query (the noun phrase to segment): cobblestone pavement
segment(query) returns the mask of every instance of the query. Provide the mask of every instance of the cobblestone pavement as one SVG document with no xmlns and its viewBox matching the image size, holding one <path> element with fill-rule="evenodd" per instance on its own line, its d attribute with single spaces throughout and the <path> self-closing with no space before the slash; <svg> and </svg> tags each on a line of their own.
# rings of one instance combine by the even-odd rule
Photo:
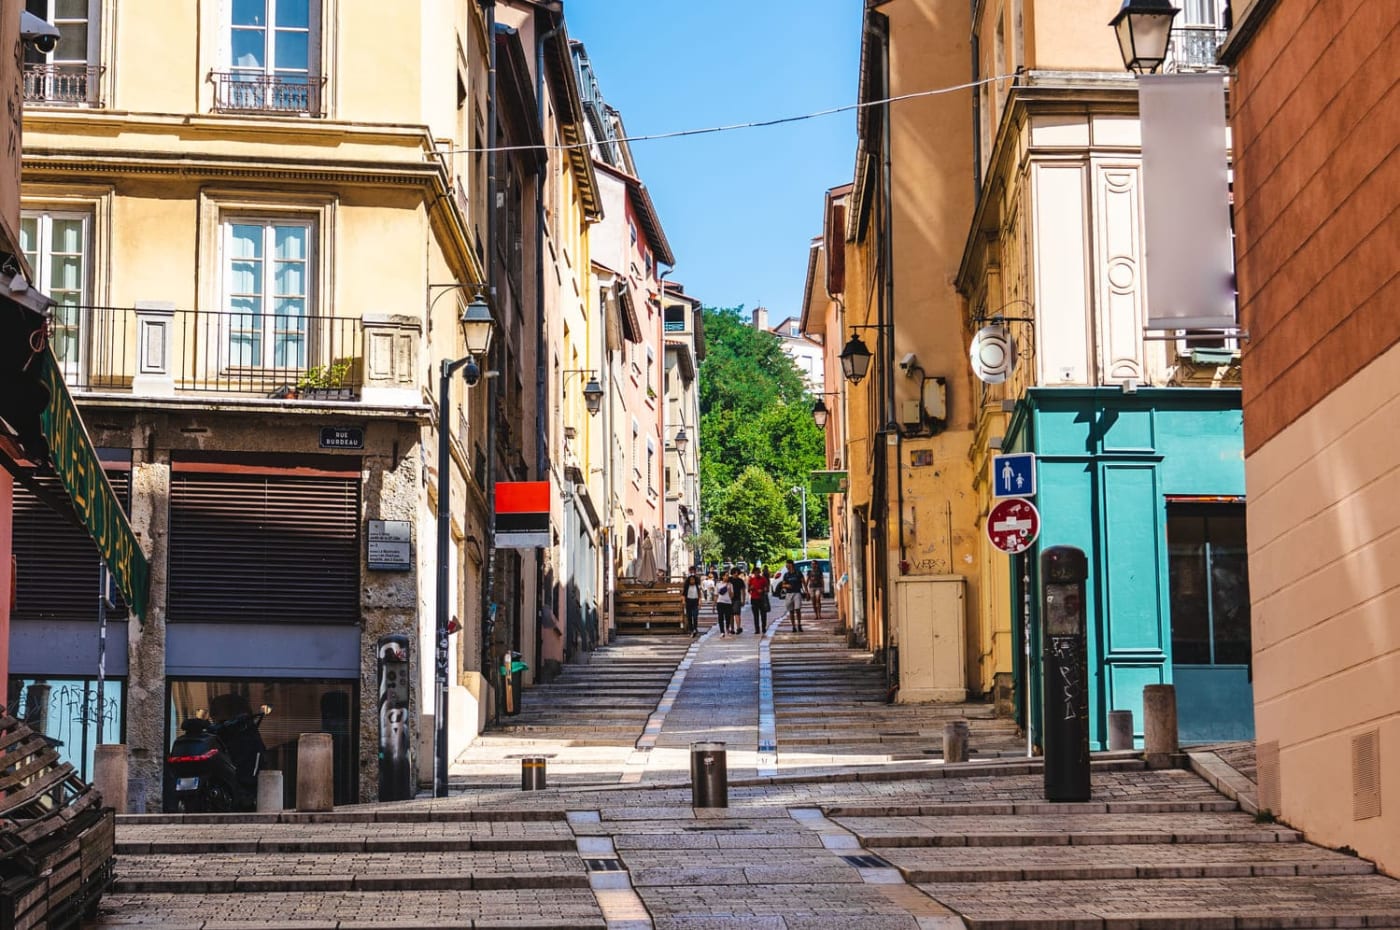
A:
<svg viewBox="0 0 1400 930">
<path fill-rule="evenodd" d="M 455 766 L 453 797 L 347 808 L 328 814 L 121 818 L 118 827 L 119 883 L 103 902 L 96 927 L 218 928 L 434 928 L 758 930 L 1164 930 L 1170 928 L 1400 927 L 1400 883 L 1376 873 L 1370 862 L 1307 844 L 1298 831 L 1245 814 L 1252 781 L 1226 761 L 1248 766 L 1252 746 L 1208 746 L 1183 769 L 1148 771 L 1133 754 L 1102 754 L 1094 762 L 1092 802 L 1046 803 L 1039 763 L 1018 757 L 1015 733 L 982 705 L 906 707 L 885 704 L 878 666 L 835 636 L 830 623 L 806 622 L 804 633 L 776 632 L 765 665 L 748 617 L 739 638 L 635 638 L 598 654 L 594 666 L 571 668 L 548 696 L 554 719 L 533 691 L 511 729 L 480 740 Z M 721 738 L 730 746 L 728 808 L 694 808 L 687 774 L 690 741 Z M 979 762 L 946 766 L 941 760 L 942 722 L 968 718 Z M 520 792 L 518 756 L 548 749 L 550 789 Z M 774 764 L 760 764 L 761 701 L 764 678 L 772 685 Z"/>
</svg>

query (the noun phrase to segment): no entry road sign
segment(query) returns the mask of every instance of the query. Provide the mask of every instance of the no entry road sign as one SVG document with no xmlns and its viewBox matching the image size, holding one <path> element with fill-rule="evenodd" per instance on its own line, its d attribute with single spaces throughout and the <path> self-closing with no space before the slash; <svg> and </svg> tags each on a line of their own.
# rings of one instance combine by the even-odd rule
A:
<svg viewBox="0 0 1400 930">
<path fill-rule="evenodd" d="M 994 546 L 1007 554 L 1018 554 L 1028 549 L 1038 537 L 1040 526 L 1040 514 L 1030 501 L 1018 498 L 1009 498 L 997 502 L 989 513 L 986 524 L 987 535 Z"/>
</svg>

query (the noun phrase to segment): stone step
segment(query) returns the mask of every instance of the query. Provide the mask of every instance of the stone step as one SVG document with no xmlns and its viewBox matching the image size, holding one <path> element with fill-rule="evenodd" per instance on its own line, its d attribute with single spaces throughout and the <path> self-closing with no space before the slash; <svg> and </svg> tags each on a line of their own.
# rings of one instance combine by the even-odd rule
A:
<svg viewBox="0 0 1400 930">
<path fill-rule="evenodd" d="M 504 852 L 537 851 L 567 851 L 575 848 L 573 837 L 487 835 L 395 836 L 388 834 L 361 836 L 339 833 L 317 837 L 304 835 L 240 837 L 231 837 L 226 830 L 216 834 L 179 839 L 117 840 L 115 847 L 117 855 L 187 855 L 202 856 L 213 853 L 238 854 L 291 853 L 322 854 L 367 853 L 414 853 L 493 851 Z"/>
<path fill-rule="evenodd" d="M 980 816 L 984 817 L 1037 814 L 1075 816 L 1089 814 L 1237 813 L 1239 809 L 1236 802 L 1211 793 L 1199 799 L 1094 801 L 1077 803 L 1052 802 L 1040 800 L 994 801 L 976 801 L 951 803 L 899 804 L 842 804 L 824 806 L 823 811 L 828 817 L 861 818 L 901 817 Z"/>
<path fill-rule="evenodd" d="M 252 901 L 242 895 L 216 894 L 107 894 L 102 898 L 96 922 L 84 923 L 85 928 L 129 927 L 138 922 L 143 930 L 185 930 L 216 925 L 221 928 L 255 930 L 292 926 L 302 930 L 333 930 L 352 927 L 393 927 L 402 929 L 434 927 L 471 927 L 477 930 L 544 930 L 605 930 L 606 925 L 593 892 L 586 888 L 416 891 L 406 892 L 364 891 L 327 892 L 311 896 L 295 891 L 261 893 Z"/>
<path fill-rule="evenodd" d="M 1276 928 L 1337 927 L 1400 927 L 1400 883 L 1379 875 L 1345 875 L 1339 876 L 1257 877 L 1139 880 L 984 882 L 940 882 L 916 886 L 959 913 L 970 930 L 1045 930 L 1062 927 L 1092 927 L 1104 930 L 1137 930 L 1144 927 L 1188 927 L 1197 930 L 1272 930 Z"/>
<path fill-rule="evenodd" d="M 854 834 L 868 847 L 906 847 L 1116 845 L 1190 843 L 1285 843 L 1301 841 L 1302 833 L 1283 826 L 1256 824 L 1250 816 L 1240 813 L 1109 814 L 1058 811 L 1054 813 L 967 816 L 961 815 L 867 818 L 836 816 L 832 818 Z"/>
<path fill-rule="evenodd" d="M 924 848 L 883 850 L 881 855 L 913 883 L 974 882 L 1008 882 L 1038 880 L 1172 879 L 1282 876 L 1367 875 L 1376 872 L 1373 863 L 1303 843 L 1152 844 L 1008 848 L 1000 847 Z"/>
<path fill-rule="evenodd" d="M 455 851 L 451 857 L 433 857 L 416 854 L 377 852 L 351 853 L 262 853 L 255 856 L 231 853 L 208 853 L 197 856 L 170 854 L 123 856 L 114 893 L 255 893 L 298 890 L 305 892 L 347 891 L 456 890 L 522 888 L 575 888 L 588 886 L 587 870 L 581 858 L 574 852 Z"/>
</svg>

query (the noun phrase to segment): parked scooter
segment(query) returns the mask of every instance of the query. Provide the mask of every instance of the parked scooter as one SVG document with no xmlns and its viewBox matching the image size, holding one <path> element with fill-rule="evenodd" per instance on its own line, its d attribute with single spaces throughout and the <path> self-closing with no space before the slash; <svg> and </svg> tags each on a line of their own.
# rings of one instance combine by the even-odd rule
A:
<svg viewBox="0 0 1400 930">
<path fill-rule="evenodd" d="M 211 721 L 202 710 L 182 724 L 182 734 L 174 740 L 167 759 L 173 779 L 177 809 L 186 812 L 253 811 L 257 806 L 257 774 L 266 748 L 258 729 L 263 719 L 273 709 L 263 704 L 257 713 L 245 709 L 219 721 Z"/>
</svg>

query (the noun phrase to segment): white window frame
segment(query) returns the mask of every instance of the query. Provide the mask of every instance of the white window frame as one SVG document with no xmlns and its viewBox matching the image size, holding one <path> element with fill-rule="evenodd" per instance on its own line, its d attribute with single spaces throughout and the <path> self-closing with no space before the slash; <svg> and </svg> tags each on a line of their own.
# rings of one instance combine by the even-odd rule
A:
<svg viewBox="0 0 1400 930">
<path fill-rule="evenodd" d="M 77 290 L 78 300 L 76 304 L 60 303 L 53 308 L 55 353 L 66 377 L 81 384 L 90 342 L 90 325 L 84 326 L 84 308 L 88 308 L 87 316 L 90 324 L 93 286 L 93 265 L 95 254 L 93 239 L 93 214 L 90 210 L 24 209 L 21 215 L 21 239 L 25 222 L 34 221 L 35 249 L 27 254 L 35 277 L 31 284 L 41 293 L 53 296 L 53 269 L 52 232 L 54 220 L 78 220 L 82 226 L 81 282 Z M 75 349 L 70 355 L 64 351 L 64 333 L 69 330 L 73 332 Z M 67 307 L 78 308 L 74 314 L 65 313 Z"/>
<path fill-rule="evenodd" d="M 245 370 L 284 369 L 290 372 L 303 371 L 317 364 L 316 328 L 313 322 L 319 315 L 318 272 L 318 230 L 316 218 L 300 214 L 265 214 L 229 212 L 221 215 L 219 231 L 219 305 L 220 317 L 218 354 L 220 370 Z M 306 233 L 305 270 L 303 274 L 305 293 L 295 298 L 304 301 L 305 308 L 300 357 L 296 365 L 276 364 L 277 329 L 270 321 L 280 316 L 272 310 L 279 295 L 270 290 L 275 277 L 271 270 L 275 243 L 275 230 L 280 227 L 301 227 Z M 232 256 L 231 239 L 234 226 L 251 226 L 262 227 L 262 265 L 260 303 L 259 347 L 256 358 L 249 362 L 235 359 L 232 345 L 235 318 L 230 287 Z"/>
<path fill-rule="evenodd" d="M 55 103 L 71 105 L 96 104 L 100 99 L 101 30 L 103 11 L 103 0 L 87 0 L 86 19 L 60 18 L 56 16 L 58 0 L 26 0 L 24 5 L 27 10 L 61 29 L 66 25 L 78 22 L 86 22 L 86 55 L 82 58 L 63 55 L 66 50 L 61 40 L 57 49 L 46 53 L 27 45 L 23 55 L 25 72 L 39 68 L 45 69 L 38 73 L 25 73 L 25 95 L 31 104 L 44 105 Z M 72 99 L 73 94 L 65 92 L 77 84 L 78 78 L 70 72 L 77 68 L 84 69 L 85 92 L 80 99 Z"/>
<path fill-rule="evenodd" d="M 323 50 L 326 46 L 325 23 L 334 22 L 336 0 L 308 0 L 307 55 L 305 82 L 311 99 L 319 100 L 319 106 L 311 115 L 326 116 L 330 111 L 326 64 Z M 266 17 L 263 66 L 259 68 L 236 65 L 233 59 L 233 0 L 223 0 L 219 8 L 217 69 L 233 75 L 259 76 L 271 79 L 279 76 L 275 46 L 275 34 L 279 28 L 271 15 Z M 233 111 L 264 111 L 271 110 L 293 114 L 299 112 L 290 108 L 225 107 Z M 265 11 L 276 11 L 276 0 L 263 0 Z M 301 31 L 302 27 L 283 27 L 285 31 Z M 276 92 L 269 87 L 264 93 L 270 97 Z"/>
</svg>

